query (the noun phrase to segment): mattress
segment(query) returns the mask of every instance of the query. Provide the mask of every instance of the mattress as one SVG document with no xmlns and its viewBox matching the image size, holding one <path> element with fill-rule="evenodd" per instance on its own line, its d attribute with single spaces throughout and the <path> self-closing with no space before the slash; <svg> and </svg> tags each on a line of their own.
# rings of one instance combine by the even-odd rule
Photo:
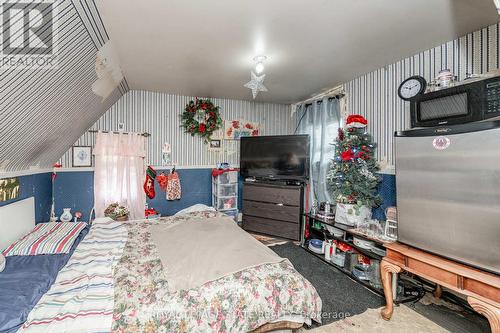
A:
<svg viewBox="0 0 500 333">
<path fill-rule="evenodd" d="M 6 265 L 4 271 L 0 272 L 0 332 L 16 332 L 20 326 L 24 323 L 29 313 L 39 300 L 50 288 L 54 282 L 58 273 L 64 266 L 70 258 L 76 247 L 89 231 L 87 226 L 77 238 L 70 250 L 68 254 L 42 255 L 20 256 L 11 256 L 6 258 Z"/>
</svg>

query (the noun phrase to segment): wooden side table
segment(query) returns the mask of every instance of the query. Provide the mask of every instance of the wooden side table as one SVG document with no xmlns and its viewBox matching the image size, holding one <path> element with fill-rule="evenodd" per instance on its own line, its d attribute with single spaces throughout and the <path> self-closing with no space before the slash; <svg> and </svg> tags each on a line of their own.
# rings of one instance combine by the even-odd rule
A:
<svg viewBox="0 0 500 333">
<path fill-rule="evenodd" d="M 402 271 L 410 272 L 438 284 L 434 296 L 441 297 L 441 286 L 445 287 L 467 296 L 467 300 L 473 309 L 487 318 L 491 327 L 492 333 L 500 333 L 500 277 L 426 252 L 400 243 L 385 244 L 388 253 L 381 263 L 381 274 L 386 302 L 386 306 L 381 312 L 382 319 L 390 320 L 393 312 L 392 273 L 398 273 Z"/>
</svg>

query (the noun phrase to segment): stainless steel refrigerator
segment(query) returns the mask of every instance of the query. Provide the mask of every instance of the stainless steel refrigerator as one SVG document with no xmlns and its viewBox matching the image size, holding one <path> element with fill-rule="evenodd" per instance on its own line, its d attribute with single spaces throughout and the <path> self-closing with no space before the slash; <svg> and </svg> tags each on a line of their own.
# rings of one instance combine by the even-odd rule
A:
<svg viewBox="0 0 500 333">
<path fill-rule="evenodd" d="M 398 241 L 476 267 L 500 274 L 500 121 L 490 121 L 445 127 L 416 129 L 395 133 L 397 205 L 398 213 Z"/>
</svg>

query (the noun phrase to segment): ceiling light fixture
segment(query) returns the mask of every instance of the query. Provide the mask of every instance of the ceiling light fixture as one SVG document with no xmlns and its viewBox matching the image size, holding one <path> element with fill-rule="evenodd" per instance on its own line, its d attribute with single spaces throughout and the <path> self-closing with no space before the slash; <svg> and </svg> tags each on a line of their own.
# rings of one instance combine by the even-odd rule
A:
<svg viewBox="0 0 500 333">
<path fill-rule="evenodd" d="M 255 67 L 255 71 L 257 74 L 261 74 L 264 70 L 264 62 L 267 58 L 266 56 L 262 55 L 252 58 L 256 64 Z"/>
</svg>

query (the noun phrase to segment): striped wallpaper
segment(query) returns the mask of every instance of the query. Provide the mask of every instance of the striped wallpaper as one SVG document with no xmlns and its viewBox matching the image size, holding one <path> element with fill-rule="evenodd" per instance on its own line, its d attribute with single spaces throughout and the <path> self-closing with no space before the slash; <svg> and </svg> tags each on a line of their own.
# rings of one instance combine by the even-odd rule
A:
<svg viewBox="0 0 500 333">
<path fill-rule="evenodd" d="M 18 69 L 9 68 L 0 70 L 0 134 L 0 169 L 7 171 L 27 170 L 31 167 L 47 168 L 52 166 L 78 138 L 91 125 L 129 89 L 125 79 L 121 84 L 105 101 L 91 92 L 91 85 L 96 79 L 94 66 L 96 51 L 109 39 L 93 0 L 56 0 L 49 9 L 53 14 L 57 39 L 57 55 L 59 67 L 55 68 L 41 69 L 30 68 Z M 26 4 L 26 1 L 11 1 L 0 3 L 5 6 L 10 6 L 15 3 Z"/>
<path fill-rule="evenodd" d="M 172 146 L 172 162 L 179 166 L 185 166 L 189 167 L 204 166 L 210 167 L 219 162 L 239 163 L 239 141 L 233 140 L 224 140 L 222 153 L 208 151 L 206 146 L 201 138 L 186 134 L 180 126 L 180 116 L 185 106 L 193 97 L 173 95 L 146 91 L 130 91 L 115 104 L 93 125 L 91 129 L 106 130 L 118 130 L 118 123 L 124 123 L 125 132 L 149 132 L 152 136 L 146 139 L 147 143 L 147 163 L 156 166 L 162 165 L 161 156 L 161 150 L 164 142 L 169 142 Z M 291 115 L 290 105 L 260 103 L 236 100 L 213 98 L 214 104 L 220 106 L 222 117 L 227 120 L 240 119 L 260 123 L 262 135 L 271 135 L 288 134 L 294 131 L 295 119 Z M 86 132 L 76 141 L 75 145 L 87 145 L 94 146 L 96 133 Z M 67 150 L 61 160 L 63 167 L 71 167 L 71 150 Z"/>
<path fill-rule="evenodd" d="M 500 26 L 496 24 L 422 52 L 364 75 L 344 84 L 344 89 L 347 93 L 348 99 L 348 109 L 350 114 L 362 114 L 368 119 L 370 132 L 379 146 L 377 159 L 381 160 L 386 159 L 390 164 L 394 164 L 393 133 L 398 130 L 409 128 L 410 124 L 409 103 L 401 100 L 397 95 L 397 89 L 400 83 L 406 78 L 413 75 L 422 75 L 428 82 L 435 78 L 441 69 L 450 69 L 461 81 L 465 78 L 467 73 L 481 74 L 499 68 L 500 44 Z"/>
</svg>

